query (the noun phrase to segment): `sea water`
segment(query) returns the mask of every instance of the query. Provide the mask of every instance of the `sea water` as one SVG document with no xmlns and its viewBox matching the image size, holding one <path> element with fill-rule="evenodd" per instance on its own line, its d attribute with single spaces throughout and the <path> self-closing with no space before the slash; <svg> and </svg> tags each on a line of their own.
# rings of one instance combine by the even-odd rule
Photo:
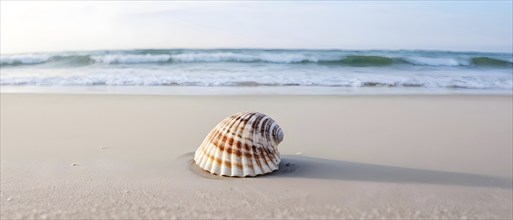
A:
<svg viewBox="0 0 513 220">
<path fill-rule="evenodd" d="M 12 88 L 123 88 L 129 91 L 141 91 L 145 88 L 170 88 L 195 87 L 266 88 L 275 87 L 287 90 L 312 92 L 326 90 L 353 92 L 376 88 L 382 91 L 391 91 L 399 93 L 406 91 L 467 91 L 474 93 L 504 92 L 509 93 L 513 90 L 513 54 L 507 53 L 437 51 L 411 50 L 279 50 L 257 49 L 216 49 L 202 50 L 180 49 L 162 50 L 77 51 L 47 53 L 15 54 L 2 54 L 1 59 L 0 86 Z"/>
</svg>

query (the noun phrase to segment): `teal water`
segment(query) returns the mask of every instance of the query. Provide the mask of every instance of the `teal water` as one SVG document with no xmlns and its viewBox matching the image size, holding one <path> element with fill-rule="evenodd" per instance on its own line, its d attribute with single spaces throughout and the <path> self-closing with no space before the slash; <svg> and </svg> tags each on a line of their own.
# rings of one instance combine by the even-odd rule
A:
<svg viewBox="0 0 513 220">
<path fill-rule="evenodd" d="M 12 86 L 95 86 L 100 85 L 115 86 L 295 86 L 348 87 L 384 87 L 459 88 L 485 90 L 511 90 L 513 86 L 512 80 L 513 57 L 512 53 L 462 52 L 447 51 L 383 50 L 275 50 L 253 49 L 225 49 L 203 50 L 175 49 L 165 50 L 81 51 L 75 51 L 54 53 L 6 54 L 1 56 L 1 67 L 0 84 Z"/>
</svg>

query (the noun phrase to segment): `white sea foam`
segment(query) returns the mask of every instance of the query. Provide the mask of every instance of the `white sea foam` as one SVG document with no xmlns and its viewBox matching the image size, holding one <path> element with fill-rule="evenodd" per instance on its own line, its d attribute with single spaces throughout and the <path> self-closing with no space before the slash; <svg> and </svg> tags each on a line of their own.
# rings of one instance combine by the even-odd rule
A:
<svg viewBox="0 0 513 220">
<path fill-rule="evenodd" d="M 175 62 L 217 62 L 224 61 L 247 62 L 255 62 L 262 61 L 260 62 L 279 63 L 288 63 L 311 62 L 317 62 L 319 58 L 313 57 L 309 57 L 303 54 L 287 53 L 266 53 L 246 54 L 242 53 L 222 52 L 216 53 L 187 53 L 172 55 L 172 60 Z"/>
<path fill-rule="evenodd" d="M 254 57 L 249 55 L 242 54 L 238 54 L 227 52 L 223 52 L 219 53 L 186 53 L 174 55 L 172 56 L 172 60 L 175 62 L 209 62 L 230 61 L 234 61 L 245 62 L 254 61 Z"/>
<path fill-rule="evenodd" d="M 47 54 L 20 54 L 18 55 L 4 55 L 0 56 L 1 64 L 5 65 L 6 64 L 12 65 L 15 64 L 35 64 L 47 62 L 49 60 L 51 56 Z"/>
<path fill-rule="evenodd" d="M 238 49 L 236 50 L 148 50 L 77 52 L 37 54 L 2 55 L 2 73 L 0 77 L 0 85 L 22 86 L 89 86 L 96 85 L 119 86 L 312 86 L 337 87 L 378 87 L 461 88 L 487 90 L 513 90 L 513 72 L 511 68 L 511 54 L 430 52 L 416 51 L 324 51 L 250 50 Z M 36 65 L 45 62 L 52 65 Z"/>
<path fill-rule="evenodd" d="M 150 63 L 157 63 L 166 62 L 170 60 L 171 56 L 167 54 L 159 54 L 155 55 L 147 54 L 142 55 L 138 54 L 108 54 L 106 55 L 99 55 L 91 56 L 91 59 L 95 61 L 96 63 L 113 64 L 127 64 Z"/>
<path fill-rule="evenodd" d="M 467 59 L 447 58 L 441 58 L 421 57 L 407 57 L 402 59 L 408 61 L 408 62 L 416 65 L 435 66 L 462 66 L 469 65 L 470 61 Z"/>
<path fill-rule="evenodd" d="M 308 86 L 353 87 L 411 87 L 434 88 L 498 89 L 509 90 L 513 89 L 512 74 L 487 72 L 479 75 L 479 72 L 463 73 L 455 72 L 437 73 L 423 73 L 409 74 L 405 72 L 393 74 L 389 72 L 377 73 L 369 72 L 365 73 L 353 72 L 337 73 L 336 69 L 320 71 L 318 69 L 288 70 L 270 69 L 266 71 L 258 68 L 258 72 L 249 69 L 246 71 L 229 72 L 221 70 L 216 71 L 211 69 L 197 70 L 186 72 L 182 70 L 170 70 L 164 68 L 153 70 L 127 69 L 99 69 L 85 73 L 81 72 L 72 75 L 64 70 L 60 72 L 50 72 L 40 71 L 36 74 L 25 74 L 7 71 L 0 78 L 0 85 L 73 86 L 106 85 L 111 86 L 260 86 Z"/>
</svg>

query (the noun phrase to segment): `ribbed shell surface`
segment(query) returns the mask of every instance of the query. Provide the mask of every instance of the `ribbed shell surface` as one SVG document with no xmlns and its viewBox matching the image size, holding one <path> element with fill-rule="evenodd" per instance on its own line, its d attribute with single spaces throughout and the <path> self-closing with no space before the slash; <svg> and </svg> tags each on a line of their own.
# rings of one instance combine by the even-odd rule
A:
<svg viewBox="0 0 513 220">
<path fill-rule="evenodd" d="M 268 173 L 278 169 L 280 161 L 280 155 L 276 146 L 283 140 L 283 133 L 281 129 L 273 119 L 264 114 L 256 112 L 242 112 L 231 116 L 220 122 L 207 136 L 195 153 L 194 160 L 201 168 L 211 173 L 226 176 L 235 176 L 239 177 L 252 176 Z"/>
</svg>

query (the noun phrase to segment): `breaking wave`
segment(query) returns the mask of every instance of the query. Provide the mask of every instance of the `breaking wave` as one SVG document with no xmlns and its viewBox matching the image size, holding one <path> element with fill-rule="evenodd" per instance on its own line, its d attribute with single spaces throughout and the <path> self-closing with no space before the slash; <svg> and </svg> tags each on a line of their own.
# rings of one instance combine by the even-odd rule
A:
<svg viewBox="0 0 513 220">
<path fill-rule="evenodd" d="M 348 51 L 284 51 L 240 50 L 218 51 L 214 50 L 194 51 L 183 50 L 177 51 L 172 50 L 156 52 L 148 51 L 125 51 L 113 53 L 102 52 L 75 54 L 71 53 L 63 54 L 35 54 L 1 55 L 1 65 L 5 67 L 14 66 L 45 65 L 75 66 L 86 65 L 147 64 L 199 63 L 227 62 L 242 63 L 310 64 L 347 66 L 354 67 L 387 67 L 399 65 L 403 65 L 438 67 L 478 67 L 511 68 L 513 64 L 512 57 L 504 54 L 489 56 L 481 54 L 447 53 L 441 52 L 437 54 L 422 52 L 411 52 L 406 54 L 398 52 L 374 52 L 358 51 L 354 52 Z"/>
<path fill-rule="evenodd" d="M 353 51 L 331 50 L 267 50 L 245 49 L 191 50 L 177 50 L 150 50 L 104 51 L 48 53 L 1 55 L 1 64 L 0 85 L 21 86 L 93 86 L 97 85 L 116 86 L 276 86 L 366 87 L 389 87 L 456 88 L 494 90 L 513 90 L 513 55 L 506 53 L 459 52 L 435 51 Z"/>
</svg>

